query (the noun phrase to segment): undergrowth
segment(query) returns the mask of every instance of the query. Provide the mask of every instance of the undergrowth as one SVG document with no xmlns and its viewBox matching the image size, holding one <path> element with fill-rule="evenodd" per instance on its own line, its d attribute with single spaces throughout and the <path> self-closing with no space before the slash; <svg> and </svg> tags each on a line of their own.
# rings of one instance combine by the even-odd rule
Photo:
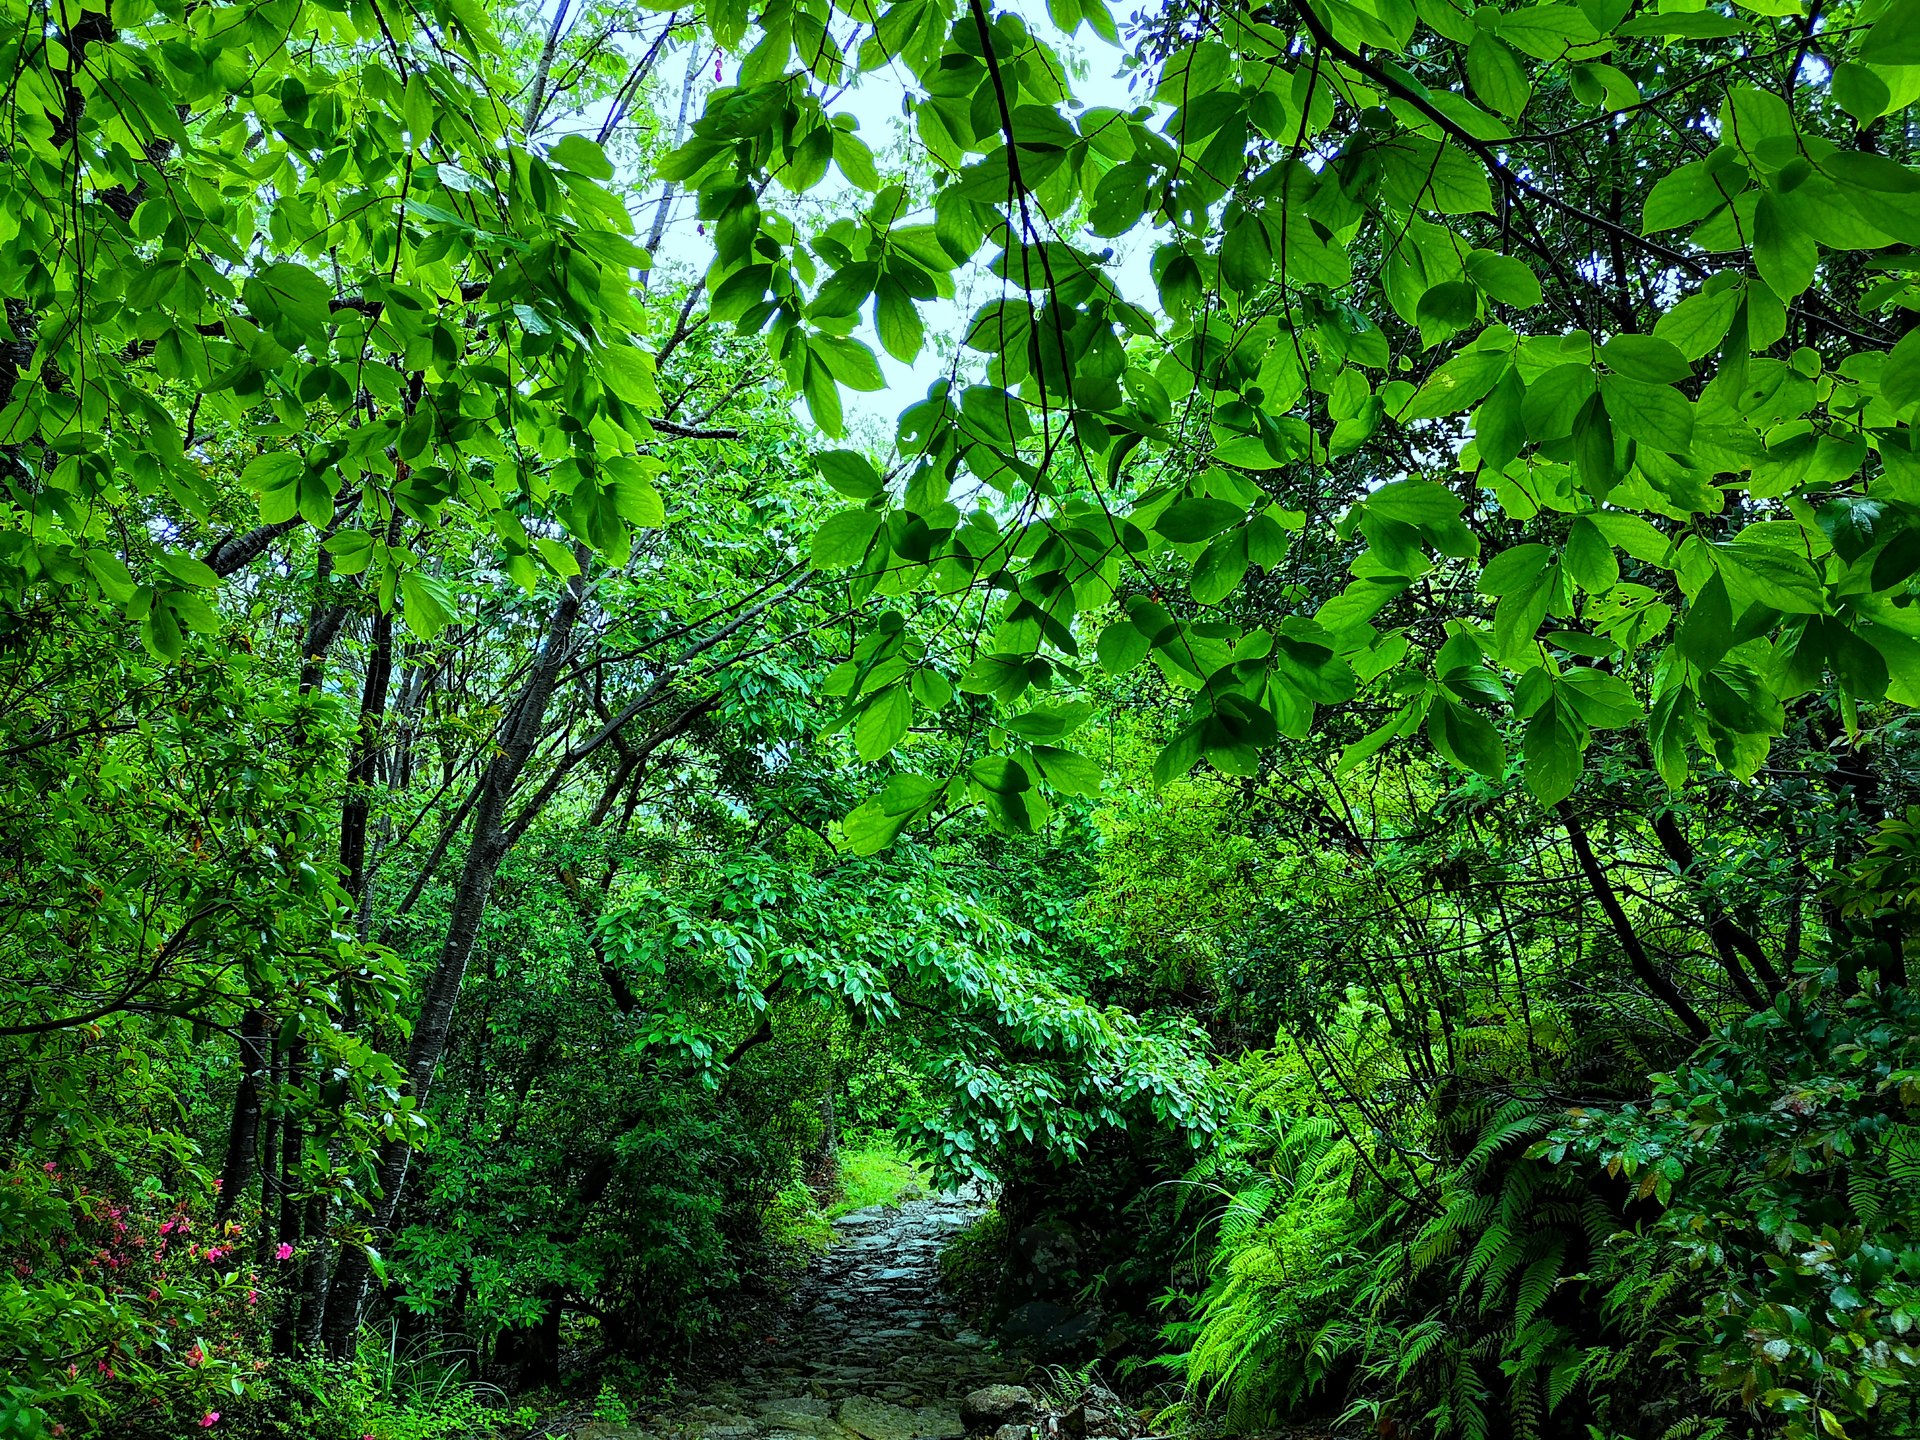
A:
<svg viewBox="0 0 1920 1440">
<path fill-rule="evenodd" d="M 857 1132 L 839 1151 L 836 1198 L 824 1208 L 828 1220 L 878 1205 L 896 1205 L 925 1193 L 928 1179 L 924 1166 L 901 1148 L 889 1134 Z"/>
</svg>

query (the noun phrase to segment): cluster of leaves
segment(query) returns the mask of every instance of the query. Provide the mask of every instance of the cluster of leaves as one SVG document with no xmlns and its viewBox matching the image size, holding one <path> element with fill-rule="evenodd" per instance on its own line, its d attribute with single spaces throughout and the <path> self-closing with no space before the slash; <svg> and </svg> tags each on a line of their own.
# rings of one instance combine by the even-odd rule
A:
<svg viewBox="0 0 1920 1440">
<path fill-rule="evenodd" d="M 1788 1436 L 1893 1434 L 1914 1424 L 1913 1384 L 1920 1369 L 1920 1043 L 1920 997 L 1905 989 L 1838 1000 L 1829 973 L 1723 1033 L 1672 1074 L 1656 1077 L 1650 1101 L 1599 1112 L 1575 1111 L 1568 1125 L 1534 1150 L 1562 1166 L 1600 1164 L 1660 1209 L 1657 1218 L 1621 1234 L 1599 1268 L 1615 1307 L 1629 1312 L 1646 1302 L 1645 1271 L 1678 1263 L 1702 1299 L 1698 1311 L 1666 1319 L 1674 1328 L 1665 1345 L 1742 1403 L 1781 1416 Z"/>
<path fill-rule="evenodd" d="M 125 1175 L 104 1171 L 104 1189 L 46 1162 L 36 1168 L 17 1164 L 0 1177 L 0 1233 L 8 1238 L 0 1259 L 0 1341 L 6 1361 L 7 1387 L 0 1395 L 0 1435 L 38 1436 L 46 1411 L 62 1417 L 69 1428 L 92 1428 L 131 1408 L 155 1431 L 191 1425 L 239 1395 L 263 1349 L 264 1325 L 253 1240 L 236 1223 L 215 1221 L 208 1193 L 168 1197 L 151 1177 L 130 1188 Z"/>
<path fill-rule="evenodd" d="M 738 84 L 720 92 L 663 172 L 700 189 L 704 213 L 724 219 L 709 277 L 719 314 L 767 337 L 830 431 L 837 420 L 811 380 L 869 363 L 851 327 L 871 298 L 875 331 L 898 354 L 919 348 L 906 306 L 985 250 L 1001 291 L 968 321 L 985 376 L 956 368 L 902 415 L 896 481 L 843 454 L 822 457 L 823 474 L 862 505 L 826 522 L 813 556 L 863 595 L 976 587 L 995 598 L 997 628 L 967 647 L 958 684 L 1017 712 L 1035 692 L 1078 679 L 1096 623 L 1101 666 L 1120 673 L 1150 656 L 1191 707 L 1159 759 L 1163 780 L 1202 759 L 1244 775 L 1279 738 L 1304 736 L 1317 708 L 1366 698 L 1389 709 L 1349 760 L 1419 731 L 1450 762 L 1498 776 L 1514 731 L 1530 791 L 1550 805 L 1571 793 L 1596 730 L 1634 729 L 1676 786 L 1696 764 L 1752 775 L 1798 696 L 1828 688 L 1844 706 L 1916 699 L 1920 660 L 1910 609 L 1915 342 L 1901 339 L 1917 179 L 1893 117 L 1912 99 L 1920 49 L 1904 7 L 1871 2 L 1811 13 L 1596 3 L 1459 9 L 1447 1 L 1301 4 L 1170 7 L 1133 35 L 1154 75 L 1151 106 L 1074 108 L 1058 56 L 1016 16 L 904 3 L 885 12 L 853 61 L 804 46 L 771 20 Z M 833 158 L 854 186 L 877 187 L 815 92 L 848 65 L 904 71 L 915 135 L 937 179 L 931 225 L 902 215 L 899 186 L 811 235 L 757 199 L 772 180 L 805 189 Z M 898 776 L 854 821 L 874 846 L 940 806 L 977 802 L 1017 829 L 1045 822 L 1044 790 L 1081 787 L 1074 761 L 1026 743 L 1061 737 L 1055 704 L 1009 716 L 998 762 L 941 777 Z M 901 650 L 875 628 L 850 688 L 865 749 L 880 753 L 946 700 L 936 656 Z M 1234 613 L 1251 575 L 1283 576 L 1305 530 L 1335 525 L 1350 579 L 1261 624 Z M 1126 298 L 1097 237 L 1152 236 L 1157 312 Z M 1166 554 L 1183 566 L 1187 606 L 1168 605 L 1146 573 Z M 1097 4 L 1055 18 L 1111 29 Z M 786 41 L 814 73 L 776 74 Z"/>
</svg>

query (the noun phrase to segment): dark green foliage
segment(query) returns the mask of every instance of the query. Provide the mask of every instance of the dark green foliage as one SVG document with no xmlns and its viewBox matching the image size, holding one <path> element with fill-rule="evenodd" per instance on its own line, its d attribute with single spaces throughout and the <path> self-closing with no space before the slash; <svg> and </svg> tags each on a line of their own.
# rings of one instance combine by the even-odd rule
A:
<svg viewBox="0 0 1920 1440">
<path fill-rule="evenodd" d="M 1595 1161 L 1639 1202 L 1630 1212 L 1639 1221 L 1600 1250 L 1595 1277 L 1607 1283 L 1610 1307 L 1668 1334 L 1663 1348 L 1739 1403 L 1779 1413 L 1790 1436 L 1908 1434 L 1920 1421 L 1912 1388 L 1920 1377 L 1920 995 L 1903 988 L 1877 994 L 1836 994 L 1833 973 L 1814 977 L 1711 1042 L 1671 1075 L 1656 1077 L 1648 1103 L 1581 1113 L 1536 1149 L 1573 1174 L 1590 1175 Z M 1684 1286 L 1688 1303 L 1675 1305 L 1670 1291 Z"/>
</svg>

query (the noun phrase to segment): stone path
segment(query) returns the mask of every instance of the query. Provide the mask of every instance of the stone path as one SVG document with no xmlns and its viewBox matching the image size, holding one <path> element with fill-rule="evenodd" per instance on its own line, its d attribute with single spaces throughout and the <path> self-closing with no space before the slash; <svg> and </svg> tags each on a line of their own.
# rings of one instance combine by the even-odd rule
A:
<svg viewBox="0 0 1920 1440">
<path fill-rule="evenodd" d="M 579 1440 L 926 1440 L 957 1440 L 962 1434 L 960 1399 L 978 1387 L 1015 1379 L 1024 1367 L 989 1352 L 984 1338 L 965 1327 L 942 1295 L 937 1256 L 953 1235 L 981 1212 L 980 1201 L 936 1196 L 852 1213 L 834 1222 L 841 1239 L 802 1279 L 783 1325 L 727 1379 L 707 1384 L 631 1426 L 590 1425 L 578 1432 Z"/>
</svg>

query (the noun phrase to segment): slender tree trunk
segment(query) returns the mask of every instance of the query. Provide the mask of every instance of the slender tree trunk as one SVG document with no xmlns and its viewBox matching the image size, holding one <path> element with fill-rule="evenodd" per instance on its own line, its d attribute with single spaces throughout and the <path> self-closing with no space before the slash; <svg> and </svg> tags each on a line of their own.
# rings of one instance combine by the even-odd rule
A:
<svg viewBox="0 0 1920 1440">
<path fill-rule="evenodd" d="M 278 1244 L 297 1251 L 302 1241 L 296 1183 L 304 1147 L 304 1130 L 299 1118 L 289 1109 L 283 1114 L 279 1182 Z M 284 1356 L 293 1354 L 296 1337 L 300 1288 L 290 1284 L 274 1328 L 273 1347 L 275 1353 Z M 299 1092 L 304 1076 L 304 1045 L 297 1041 L 289 1049 L 286 1062 L 286 1094 L 290 1096 Z M 290 1279 L 296 1278 L 296 1273 L 288 1263 L 275 1259 L 276 1266 L 289 1265 L 283 1273 Z"/>
<path fill-rule="evenodd" d="M 558 677 L 566 658 L 585 592 L 585 557 L 581 572 L 565 586 L 554 608 L 541 649 L 509 718 L 506 733 L 484 773 L 472 820 L 469 847 L 440 954 L 426 985 L 413 1031 L 408 1060 L 408 1087 L 416 1115 L 424 1112 L 436 1070 L 450 1035 L 459 993 L 500 864 L 508 850 L 508 806 L 542 729 Z M 350 1356 L 371 1277 L 371 1255 L 364 1245 L 343 1251 L 328 1289 L 323 1336 L 328 1354 L 336 1359 Z M 412 1149 L 409 1137 L 389 1140 L 381 1149 L 376 1169 L 378 1192 L 371 1227 L 376 1239 L 390 1228 L 404 1188 Z"/>
<path fill-rule="evenodd" d="M 265 1109 L 265 1126 L 260 1151 L 260 1211 L 254 1248 L 256 1267 L 269 1265 L 274 1243 L 273 1238 L 280 1198 L 279 1161 L 284 1108 L 281 1098 L 284 1094 L 286 1058 L 275 1036 L 270 1042 L 268 1089 L 271 1099 Z"/>
<path fill-rule="evenodd" d="M 315 1193 L 307 1202 L 304 1229 L 310 1241 L 308 1258 L 302 1274 L 300 1315 L 296 1335 L 296 1348 L 299 1353 L 314 1353 L 321 1344 L 328 1292 L 329 1266 L 328 1224 L 329 1200 L 325 1193 Z M 328 1174 L 338 1167 L 341 1160 L 336 1148 L 330 1146 Z M 348 1348 L 335 1358 L 351 1358 L 351 1343 Z"/>
<path fill-rule="evenodd" d="M 266 1065 L 265 1046 L 267 1030 L 264 1012 L 257 1006 L 248 1010 L 242 1018 L 239 1043 L 241 1071 L 236 1090 L 219 1193 L 214 1212 L 215 1223 L 224 1222 L 233 1212 L 251 1176 L 257 1150 L 262 1110 L 262 1086 Z"/>
<path fill-rule="evenodd" d="M 1734 921 L 1712 897 L 1702 897 L 1702 908 L 1711 939 L 1734 987 L 1754 1010 L 1762 1009 L 1782 987 L 1780 976 L 1751 932 Z M 1654 816 L 1653 828 L 1667 856 L 1690 881 L 1696 855 L 1673 812 L 1665 809 Z M 1754 986 L 1739 962 L 1743 955 L 1768 993 L 1764 997 Z"/>
<path fill-rule="evenodd" d="M 1604 913 L 1608 918 L 1636 976 L 1696 1039 L 1704 1039 L 1710 1032 L 1709 1027 L 1678 987 L 1663 973 L 1647 953 L 1603 868 L 1599 865 L 1585 831 L 1568 802 L 1562 801 L 1558 809 L 1579 865 Z"/>
</svg>

